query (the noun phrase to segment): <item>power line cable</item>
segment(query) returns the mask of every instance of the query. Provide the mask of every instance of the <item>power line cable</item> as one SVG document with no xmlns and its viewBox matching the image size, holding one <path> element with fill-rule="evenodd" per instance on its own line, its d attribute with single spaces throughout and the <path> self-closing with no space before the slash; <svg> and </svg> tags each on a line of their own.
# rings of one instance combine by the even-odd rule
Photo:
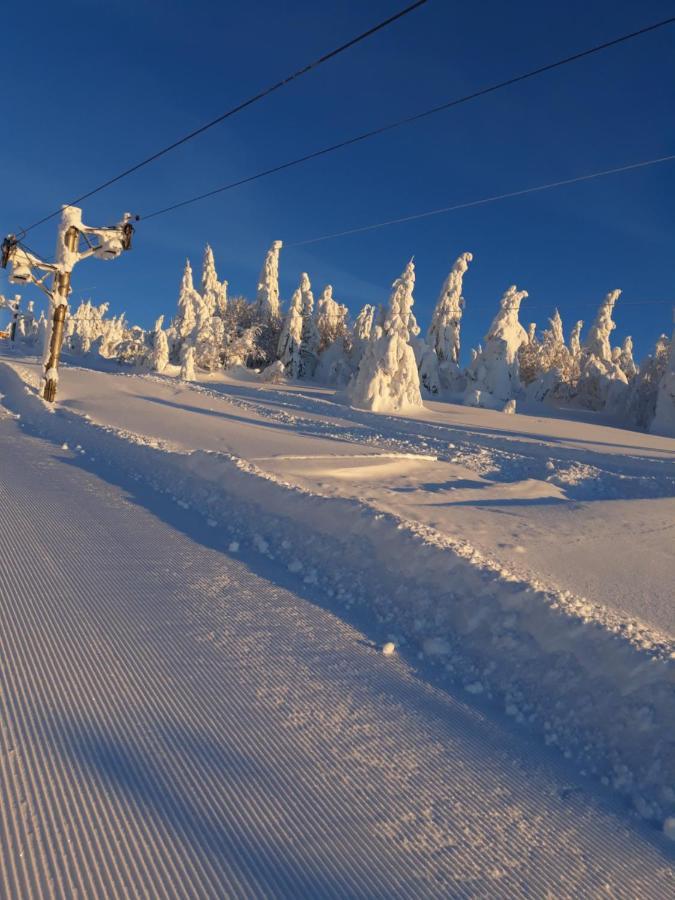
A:
<svg viewBox="0 0 675 900">
<path fill-rule="evenodd" d="M 262 171 L 247 177 L 173 204 L 142 216 L 143 221 L 156 217 L 211 197 L 221 193 L 301 164 L 403 126 L 431 116 L 552 70 L 665 26 L 675 23 L 675 17 L 671 17 L 554 62 L 446 102 L 416 114 L 395 121 Z"/>
<path fill-rule="evenodd" d="M 293 247 L 302 246 L 349 235 L 355 234 L 451 212 L 457 210 L 470 208 L 503 200 L 513 198 L 611 175 L 638 169 L 675 160 L 675 154 L 643 161 L 597 172 L 587 174 L 479 199 L 384 221 L 285 244 L 286 247 Z"/>
<path fill-rule="evenodd" d="M 398 12 L 279 81 L 263 90 L 205 124 L 187 134 L 84 194 L 70 201 L 71 206 L 77 204 L 110 186 L 205 132 L 215 126 L 315 69 L 402 18 L 428 2 L 428 0 L 417 0 Z M 61 213 L 61 207 L 21 231 L 23 235 Z"/>
</svg>

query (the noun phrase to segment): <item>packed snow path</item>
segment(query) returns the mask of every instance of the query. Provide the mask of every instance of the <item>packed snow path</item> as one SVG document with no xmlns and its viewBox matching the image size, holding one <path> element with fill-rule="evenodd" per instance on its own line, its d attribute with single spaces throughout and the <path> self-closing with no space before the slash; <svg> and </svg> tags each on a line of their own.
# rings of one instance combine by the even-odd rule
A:
<svg viewBox="0 0 675 900">
<path fill-rule="evenodd" d="M 302 585 L 272 583 L 260 559 L 244 561 L 220 547 L 219 535 L 199 518 L 135 484 L 125 485 L 103 465 L 22 433 L 16 420 L 0 417 L 0 617 L 2 648 L 0 815 L 0 893 L 7 897 L 374 897 L 673 896 L 672 856 L 660 835 L 634 827 L 619 808 L 593 794 L 593 788 L 501 724 L 420 679 L 401 657 L 384 658 L 363 634 L 318 605 Z"/>
</svg>

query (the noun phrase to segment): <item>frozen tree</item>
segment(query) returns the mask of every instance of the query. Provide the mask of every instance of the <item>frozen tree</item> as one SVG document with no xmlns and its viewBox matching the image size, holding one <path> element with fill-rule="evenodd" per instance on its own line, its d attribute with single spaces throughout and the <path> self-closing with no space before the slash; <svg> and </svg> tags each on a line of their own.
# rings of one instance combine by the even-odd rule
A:
<svg viewBox="0 0 675 900">
<path fill-rule="evenodd" d="M 260 353 L 259 338 L 264 325 L 254 324 L 240 330 L 235 336 L 231 337 L 225 348 L 224 355 L 224 363 L 226 368 L 237 366 L 244 367 L 259 363 Z"/>
<path fill-rule="evenodd" d="M 195 348 L 191 345 L 184 345 L 181 352 L 181 363 L 180 376 L 183 381 L 194 381 L 196 377 L 195 370 Z"/>
<path fill-rule="evenodd" d="M 617 289 L 607 293 L 604 300 L 599 309 L 594 322 L 590 329 L 584 344 L 584 349 L 587 354 L 591 354 L 601 361 L 608 363 L 612 361 L 612 351 L 610 341 L 611 332 L 616 328 L 616 324 L 612 319 L 612 313 L 616 302 L 622 291 Z"/>
<path fill-rule="evenodd" d="M 409 326 L 413 303 L 413 292 L 415 280 L 414 264 L 411 259 L 402 275 L 394 283 L 388 306 L 384 309 L 366 347 L 357 373 L 349 387 L 349 398 L 355 407 L 381 412 L 402 411 L 422 406 L 419 377 L 414 351 L 409 342 Z"/>
<path fill-rule="evenodd" d="M 301 362 L 300 355 L 303 330 L 303 299 L 301 290 L 299 287 L 293 294 L 288 311 L 284 318 L 278 344 L 278 357 L 284 365 L 286 373 L 291 377 L 296 378 L 300 375 Z"/>
<path fill-rule="evenodd" d="M 613 308 L 622 291 L 614 290 L 607 294 L 588 333 L 579 362 L 579 376 L 576 392 L 577 399 L 580 404 L 589 408 L 598 410 L 610 405 L 609 412 L 618 413 L 628 400 L 627 378 L 614 355 L 610 341 L 610 336 L 616 325 L 612 319 Z"/>
<path fill-rule="evenodd" d="M 265 322 L 279 319 L 281 314 L 279 294 L 279 254 L 282 247 L 282 241 L 276 240 L 272 244 L 267 254 L 258 280 L 256 301 L 259 320 Z"/>
<path fill-rule="evenodd" d="M 186 259 L 177 306 L 178 310 L 173 324 L 177 347 L 179 351 L 183 343 L 193 339 L 197 323 L 197 316 L 202 304 L 201 297 L 194 287 L 190 261 Z"/>
<path fill-rule="evenodd" d="M 650 426 L 650 432 L 675 437 L 675 327 L 671 341 L 669 357 L 665 370 L 659 381 L 654 417 Z"/>
<path fill-rule="evenodd" d="M 485 346 L 472 362 L 467 373 L 467 401 L 476 404 L 500 409 L 520 392 L 519 365 L 518 353 L 520 348 L 528 339 L 527 333 L 519 321 L 518 315 L 522 300 L 528 296 L 527 291 L 518 291 L 514 284 L 503 294 L 499 312 L 493 321 L 485 339 Z"/>
<path fill-rule="evenodd" d="M 539 358 L 541 346 L 537 338 L 536 331 L 537 326 L 535 322 L 531 322 L 528 328 L 527 339 L 522 345 L 519 351 L 519 376 L 522 383 L 527 386 L 532 383 L 538 378 L 539 372 Z"/>
<path fill-rule="evenodd" d="M 570 353 L 565 343 L 563 325 L 559 311 L 556 309 L 552 318 L 549 319 L 549 328 L 545 329 L 542 338 L 539 356 L 539 374 L 543 374 L 553 369 L 559 371 L 559 380 L 566 383 L 569 379 L 570 371 Z"/>
<path fill-rule="evenodd" d="M 347 307 L 338 303 L 333 296 L 333 287 L 327 284 L 317 302 L 316 324 L 320 339 L 319 352 L 324 350 L 336 341 L 345 339 L 348 333 L 347 318 L 348 311 Z"/>
<path fill-rule="evenodd" d="M 219 369 L 222 364 L 223 349 L 225 337 L 223 320 L 218 316 L 209 314 L 208 309 L 205 303 L 201 311 L 195 341 L 195 361 L 200 368 L 210 372 Z"/>
<path fill-rule="evenodd" d="M 427 343 L 435 352 L 441 370 L 446 370 L 449 374 L 455 374 L 459 371 L 460 348 L 460 324 L 465 301 L 461 294 L 462 290 L 463 278 L 473 257 L 471 253 L 465 252 L 455 262 L 443 285 L 432 317 L 432 321 L 428 334 Z"/>
<path fill-rule="evenodd" d="M 164 316 L 160 316 L 157 320 L 154 327 L 153 340 L 152 366 L 155 372 L 163 372 L 169 361 L 169 350 L 168 341 L 166 333 L 162 328 Z"/>
<path fill-rule="evenodd" d="M 429 394 L 436 395 L 440 393 L 442 387 L 440 367 L 436 351 L 426 342 L 419 339 L 415 351 L 421 385 Z"/>
<path fill-rule="evenodd" d="M 372 329 L 375 310 L 374 306 L 366 304 L 359 313 L 355 321 L 353 334 L 354 344 L 367 342 L 370 338 Z"/>
<path fill-rule="evenodd" d="M 357 370 L 372 332 L 375 312 L 375 307 L 367 304 L 361 310 L 355 320 L 352 336 L 351 347 L 349 354 L 351 366 L 355 372 Z"/>
<path fill-rule="evenodd" d="M 314 299 L 310 281 L 307 273 L 302 273 L 299 286 L 302 302 L 302 328 L 300 358 L 300 366 L 298 377 L 310 377 L 314 375 L 317 364 L 321 340 L 314 314 Z"/>
<path fill-rule="evenodd" d="M 570 333 L 569 340 L 569 350 L 572 357 L 578 359 L 581 354 L 581 332 L 584 323 L 583 320 L 578 320 Z"/>
<path fill-rule="evenodd" d="M 659 387 L 661 381 L 667 370 L 671 353 L 671 343 L 666 335 L 662 334 L 657 341 L 654 352 L 642 361 L 638 374 L 631 383 L 625 409 L 625 419 L 630 423 L 643 428 L 649 428 L 654 418 Z"/>
<path fill-rule="evenodd" d="M 218 279 L 212 248 L 207 244 L 205 250 L 203 262 L 201 285 L 202 298 L 210 316 L 223 316 L 227 307 L 227 280 L 221 283 Z"/>
<path fill-rule="evenodd" d="M 624 340 L 619 355 L 618 364 L 630 382 L 637 374 L 637 368 L 633 356 L 633 341 L 631 336 L 627 336 Z"/>
</svg>

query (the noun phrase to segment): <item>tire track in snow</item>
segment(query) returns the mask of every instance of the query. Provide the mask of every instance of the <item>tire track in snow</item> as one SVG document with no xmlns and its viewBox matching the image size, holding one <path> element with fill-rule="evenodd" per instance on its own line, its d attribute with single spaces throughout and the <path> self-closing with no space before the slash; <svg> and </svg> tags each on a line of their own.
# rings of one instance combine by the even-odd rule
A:
<svg viewBox="0 0 675 900">
<path fill-rule="evenodd" d="M 525 890 L 564 898 L 608 890 L 613 897 L 667 896 L 672 873 L 662 853 L 624 828 L 621 818 L 576 798 L 560 800 L 558 782 L 537 756 L 519 757 L 520 744 L 450 697 L 416 682 L 401 660 L 386 661 L 359 643 L 358 633 L 323 610 L 184 535 L 124 497 L 124 492 L 49 455 L 49 445 L 21 436 L 15 423 L 1 422 L 0 556 L 13 563 L 0 569 L 3 640 L 3 716 L 17 763 L 9 766 L 9 746 L 3 746 L 2 799 L 6 815 L 1 857 L 9 896 L 213 897 L 228 896 L 390 896 L 517 897 Z M 56 536 L 67 550 L 67 566 L 49 548 Z M 34 819 L 32 840 L 20 811 L 23 802 Z"/>
</svg>

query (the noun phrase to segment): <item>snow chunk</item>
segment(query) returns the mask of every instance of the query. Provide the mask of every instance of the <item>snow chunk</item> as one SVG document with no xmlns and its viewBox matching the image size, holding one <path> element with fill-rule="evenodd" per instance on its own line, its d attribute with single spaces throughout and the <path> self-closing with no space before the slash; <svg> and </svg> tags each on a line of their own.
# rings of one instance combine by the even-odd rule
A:
<svg viewBox="0 0 675 900">
<path fill-rule="evenodd" d="M 391 656 L 395 653 L 396 647 L 395 643 L 390 641 L 383 644 L 382 649 L 382 654 L 385 656 Z"/>
</svg>

